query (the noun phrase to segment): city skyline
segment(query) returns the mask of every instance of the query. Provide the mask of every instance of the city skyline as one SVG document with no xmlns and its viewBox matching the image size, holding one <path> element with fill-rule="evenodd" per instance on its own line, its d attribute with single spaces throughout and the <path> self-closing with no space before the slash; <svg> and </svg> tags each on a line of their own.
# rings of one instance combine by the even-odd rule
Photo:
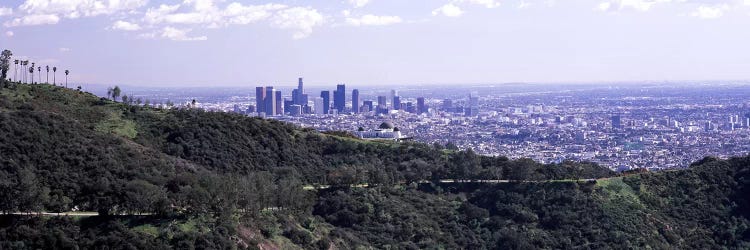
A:
<svg viewBox="0 0 750 250">
<path fill-rule="evenodd" d="M 653 1 L 590 0 L 570 2 L 542 0 L 536 1 L 452 0 L 438 1 L 403 1 L 385 0 L 302 3 L 294 1 L 257 2 L 197 0 L 143 1 L 11 0 L 0 3 L 0 41 L 18 57 L 46 65 L 75 69 L 70 81 L 86 84 L 149 86 L 161 87 L 192 86 L 294 85 L 289 76 L 303 75 L 309 78 L 309 87 L 343 83 L 367 86 L 390 84 L 497 84 L 511 82 L 553 83 L 709 80 L 749 80 L 746 44 L 750 41 L 750 34 L 740 31 L 750 23 L 750 2 L 737 0 L 704 2 L 667 0 Z"/>
</svg>

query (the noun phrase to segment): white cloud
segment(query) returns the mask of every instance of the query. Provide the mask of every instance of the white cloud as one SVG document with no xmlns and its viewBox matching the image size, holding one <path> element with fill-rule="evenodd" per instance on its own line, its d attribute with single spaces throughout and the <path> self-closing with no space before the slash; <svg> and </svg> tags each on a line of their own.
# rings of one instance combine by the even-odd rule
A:
<svg viewBox="0 0 750 250">
<path fill-rule="evenodd" d="M 169 26 L 163 28 L 160 35 L 161 38 L 169 39 L 175 41 L 203 41 L 207 40 L 207 36 L 200 36 L 194 37 L 188 36 L 188 33 L 192 30 L 190 29 L 181 29 L 170 27 Z"/>
<path fill-rule="evenodd" d="M 346 20 L 347 24 L 354 26 L 378 26 L 389 25 L 403 22 L 401 18 L 397 16 L 384 16 L 368 15 L 370 14 L 357 18 L 347 17 Z"/>
<path fill-rule="evenodd" d="M 603 2 L 599 4 L 598 4 L 596 8 L 596 10 L 603 11 L 607 11 L 611 8 L 612 4 L 609 2 Z"/>
<path fill-rule="evenodd" d="M 244 6 L 240 4 L 236 3 L 232 3 L 223 11 L 223 15 L 226 19 L 225 23 L 230 24 L 239 24 L 241 25 L 253 23 L 270 18 L 274 12 L 288 7 L 280 4 L 272 4 L 256 5 Z"/>
<path fill-rule="evenodd" d="M 177 11 L 180 6 L 179 4 L 173 5 L 168 5 L 162 4 L 157 8 L 149 8 L 145 14 L 143 20 L 148 23 L 154 24 L 163 22 L 166 16 L 171 13 Z"/>
<path fill-rule="evenodd" d="M 63 48 L 59 48 L 59 51 L 62 53 L 64 53 L 72 51 L 70 48 L 69 48 L 61 47 Z"/>
<path fill-rule="evenodd" d="M 13 14 L 13 10 L 12 8 L 0 7 L 0 16 L 4 16 L 11 15 Z"/>
<path fill-rule="evenodd" d="M 10 37 L 14 36 L 14 32 L 12 31 L 7 31 L 4 33 L 6 37 Z"/>
<path fill-rule="evenodd" d="M 449 17 L 456 17 L 460 16 L 464 13 L 462 9 L 457 6 L 451 3 L 448 3 L 432 11 L 432 15 L 434 16 L 441 15 Z"/>
<path fill-rule="evenodd" d="M 170 24 L 198 24 L 213 28 L 226 26 L 232 24 L 236 24 L 243 25 L 253 23 L 270 18 L 275 11 L 287 8 L 286 5 L 279 4 L 245 5 L 234 2 L 221 9 L 208 0 L 187 0 L 181 5 L 161 5 L 157 8 L 149 8 L 144 16 L 144 22 L 151 24 L 169 23 Z M 176 12 L 181 7 L 190 7 L 189 11 L 185 12 Z"/>
<path fill-rule="evenodd" d="M 600 3 L 597 7 L 598 10 L 605 11 L 614 11 L 627 9 L 639 11 L 643 12 L 651 10 L 655 5 L 660 4 L 676 2 L 685 2 L 688 0 L 611 0 L 613 1 L 604 2 Z"/>
<path fill-rule="evenodd" d="M 30 15 L 39 15 L 43 14 L 52 15 L 58 15 L 70 18 L 77 18 L 83 16 L 85 17 L 112 14 L 124 11 L 131 11 L 144 6 L 148 3 L 148 0 L 26 0 L 18 9 Z"/>
<path fill-rule="evenodd" d="M 348 0 L 349 4 L 353 5 L 356 8 L 360 8 L 366 5 L 371 1 L 369 0 Z"/>
<path fill-rule="evenodd" d="M 14 18 L 13 20 L 4 22 L 4 26 L 8 27 L 27 26 L 40 25 L 57 24 L 60 19 L 57 15 L 43 14 L 39 15 L 28 15 L 18 18 Z"/>
<path fill-rule="evenodd" d="M 324 16 L 315 9 L 308 7 L 294 7 L 279 11 L 272 18 L 272 24 L 278 28 L 294 30 L 293 39 L 299 39 L 304 38 L 310 35 L 314 27 L 321 25 L 325 22 Z"/>
<path fill-rule="evenodd" d="M 110 28 L 114 30 L 134 31 L 140 30 L 141 28 L 140 24 L 119 20 L 113 24 Z"/>
<path fill-rule="evenodd" d="M 452 1 L 432 11 L 433 16 L 441 15 L 449 17 L 457 17 L 463 15 L 464 13 L 460 6 L 467 5 L 467 4 L 480 5 L 487 8 L 496 8 L 501 5 L 499 1 L 495 0 L 452 0 Z"/>
<path fill-rule="evenodd" d="M 528 8 L 532 6 L 532 3 L 524 1 L 522 1 L 518 4 L 517 8 L 520 9 L 524 9 Z"/>
<path fill-rule="evenodd" d="M 701 5 L 694 11 L 690 14 L 691 16 L 703 19 L 714 19 L 723 16 L 724 12 L 725 11 L 730 9 L 729 5 L 725 4 L 719 4 L 721 5 L 711 6 Z"/>
<path fill-rule="evenodd" d="M 500 2 L 495 0 L 458 0 L 455 2 L 464 3 L 462 2 L 474 4 L 481 5 L 487 8 L 495 8 L 500 6 Z"/>
</svg>

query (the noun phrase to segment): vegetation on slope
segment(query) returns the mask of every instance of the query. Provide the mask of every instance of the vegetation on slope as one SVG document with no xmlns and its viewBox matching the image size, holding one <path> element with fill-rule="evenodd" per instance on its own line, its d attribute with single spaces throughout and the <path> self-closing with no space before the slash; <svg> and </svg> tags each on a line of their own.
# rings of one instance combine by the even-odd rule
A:
<svg viewBox="0 0 750 250">
<path fill-rule="evenodd" d="M 653 248 L 748 248 L 748 200 L 741 194 L 748 191 L 748 159 L 706 160 L 684 171 L 638 174 L 590 182 L 577 180 L 613 177 L 615 173 L 594 164 L 568 162 L 546 165 L 532 161 L 480 156 L 470 151 L 452 151 L 417 143 L 373 143 L 335 134 L 324 134 L 277 121 L 190 109 L 161 109 L 115 102 L 78 91 L 47 85 L 14 84 L 0 90 L 0 197 L 0 208 L 4 213 L 83 210 L 109 215 L 82 219 L 37 217 L 11 215 L 0 217 L 0 248 L 100 248 L 107 245 L 122 248 L 304 248 L 313 249 L 370 247 L 381 248 L 606 248 L 610 247 Z M 495 184 L 416 183 L 435 179 L 510 179 L 518 182 Z M 333 185 L 329 190 L 307 191 L 301 187 L 312 184 Z M 356 183 L 368 183 L 371 188 L 350 188 Z M 523 180 L 566 180 L 558 182 L 521 182 Z"/>
</svg>

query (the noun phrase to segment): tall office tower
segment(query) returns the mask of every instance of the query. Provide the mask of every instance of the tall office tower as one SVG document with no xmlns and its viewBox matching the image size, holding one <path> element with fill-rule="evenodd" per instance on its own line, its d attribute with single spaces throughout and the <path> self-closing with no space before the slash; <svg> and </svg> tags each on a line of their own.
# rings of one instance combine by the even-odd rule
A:
<svg viewBox="0 0 750 250">
<path fill-rule="evenodd" d="M 611 117 L 612 123 L 612 127 L 615 128 L 620 128 L 622 127 L 621 120 L 621 116 L 617 115 Z"/>
<path fill-rule="evenodd" d="M 346 89 L 344 84 L 339 84 L 336 91 L 334 91 L 334 107 L 339 113 L 343 113 L 346 106 Z"/>
<path fill-rule="evenodd" d="M 299 93 L 304 93 L 303 88 L 303 78 L 301 77 L 299 78 L 298 79 L 298 90 L 301 92 Z"/>
<path fill-rule="evenodd" d="M 406 105 L 406 111 L 410 113 L 416 113 L 416 111 L 415 107 L 414 107 L 412 102 L 407 102 Z"/>
<path fill-rule="evenodd" d="M 276 115 L 283 115 L 284 113 L 283 106 L 282 108 L 283 103 L 282 94 L 280 90 L 276 90 L 278 91 L 275 91 L 276 110 Z"/>
<path fill-rule="evenodd" d="M 712 129 L 713 128 L 712 123 L 711 121 L 707 121 L 705 125 L 705 130 L 706 132 L 710 132 Z"/>
<path fill-rule="evenodd" d="M 273 87 L 274 86 L 267 86 L 265 88 L 264 109 L 267 116 L 272 116 L 276 114 L 276 99 L 275 91 Z"/>
<path fill-rule="evenodd" d="M 328 91 L 321 91 L 321 96 L 323 103 L 323 110 L 324 114 L 328 114 L 329 113 L 330 105 L 330 92 Z"/>
<path fill-rule="evenodd" d="M 321 97 L 315 97 L 314 99 L 313 97 L 314 109 L 314 114 L 318 115 L 322 115 L 327 113 L 325 111 L 324 99 Z"/>
<path fill-rule="evenodd" d="M 389 99 L 391 103 L 388 107 L 393 109 L 395 110 L 399 109 L 395 107 L 396 102 L 395 99 L 398 95 L 398 94 L 397 90 L 391 90 L 388 97 L 388 101 Z"/>
<path fill-rule="evenodd" d="M 421 97 L 417 98 L 417 114 L 422 114 L 427 112 L 427 109 L 426 109 L 424 97 Z"/>
<path fill-rule="evenodd" d="M 292 105 L 295 105 L 293 100 L 287 99 L 285 98 L 283 101 L 283 105 L 284 109 L 283 110 L 287 113 L 289 113 Z"/>
<path fill-rule="evenodd" d="M 257 112 L 265 112 L 265 108 L 264 104 L 265 100 L 265 96 L 266 92 L 265 91 L 265 87 L 256 87 L 256 108 Z"/>
<path fill-rule="evenodd" d="M 375 108 L 376 114 L 384 114 L 388 112 L 386 96 L 378 96 L 378 103 L 376 107 Z"/>
<path fill-rule="evenodd" d="M 359 101 L 359 90 L 357 89 L 353 89 L 352 94 L 352 112 L 355 113 L 359 113 L 360 108 Z"/>
<path fill-rule="evenodd" d="M 476 91 L 472 91 L 469 96 L 467 108 L 466 107 L 465 114 L 467 116 L 477 116 L 479 112 L 478 104 L 479 102 L 478 92 Z"/>
<path fill-rule="evenodd" d="M 400 96 L 394 96 L 393 99 L 393 110 L 400 110 L 401 108 Z"/>
<path fill-rule="evenodd" d="M 302 106 L 297 104 L 292 104 L 288 109 L 288 113 L 292 116 L 298 116 L 302 114 Z"/>
<path fill-rule="evenodd" d="M 303 106 L 307 104 L 307 103 L 304 92 L 303 85 L 303 78 L 299 78 L 298 81 L 298 88 L 292 91 L 292 100 L 294 104 L 302 105 Z"/>
<path fill-rule="evenodd" d="M 446 111 L 448 111 L 452 110 L 453 106 L 452 101 L 451 99 L 444 99 L 443 102 L 442 109 Z"/>
<path fill-rule="evenodd" d="M 384 96 L 378 96 L 378 104 L 377 102 L 378 106 L 388 107 L 387 106 L 386 101 L 386 97 Z"/>
<path fill-rule="evenodd" d="M 364 112 L 368 112 L 373 111 L 373 101 L 367 100 L 368 101 L 364 101 L 363 104 L 362 111 Z"/>
</svg>

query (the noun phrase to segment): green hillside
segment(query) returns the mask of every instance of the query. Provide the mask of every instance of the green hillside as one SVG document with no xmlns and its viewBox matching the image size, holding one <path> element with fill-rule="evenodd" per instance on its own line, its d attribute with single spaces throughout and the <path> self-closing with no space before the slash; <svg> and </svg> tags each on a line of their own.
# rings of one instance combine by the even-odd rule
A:
<svg viewBox="0 0 750 250">
<path fill-rule="evenodd" d="M 713 248 L 745 249 L 750 247 L 748 188 L 750 158 L 719 160 L 708 158 L 686 170 L 636 174 L 624 177 L 591 163 L 540 164 L 529 160 L 479 156 L 470 151 L 454 151 L 418 143 L 368 142 L 340 135 L 321 133 L 282 122 L 186 108 L 163 109 L 123 104 L 75 90 L 51 86 L 18 84 L 0 88 L 0 210 L 8 215 L 0 216 L 0 249 L 96 249 L 109 248 L 162 249 L 166 248 L 227 249 L 342 249 L 365 248 L 407 249 L 652 248 Z M 30 216 L 17 213 L 64 212 L 73 210 L 98 212 L 101 216 Z M 508 183 L 423 183 L 441 179 L 487 180 L 513 180 Z M 332 185 L 329 189 L 307 190 L 303 186 Z M 366 188 L 351 187 L 355 184 L 368 184 Z"/>
</svg>

